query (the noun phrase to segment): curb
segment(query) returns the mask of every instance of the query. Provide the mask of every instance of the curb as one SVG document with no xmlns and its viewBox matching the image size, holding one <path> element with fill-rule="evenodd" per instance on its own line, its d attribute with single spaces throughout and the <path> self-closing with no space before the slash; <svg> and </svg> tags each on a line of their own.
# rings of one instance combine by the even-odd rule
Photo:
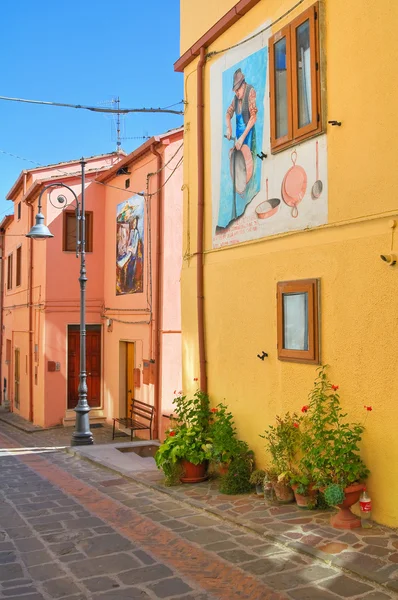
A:
<svg viewBox="0 0 398 600">
<path fill-rule="evenodd" d="M 122 473 L 114 468 L 104 465 L 90 457 L 84 456 L 72 447 L 69 447 L 64 450 L 70 454 L 116 474 L 131 480 L 145 487 L 156 491 L 175 500 L 183 506 L 192 507 L 205 513 L 209 514 L 246 532 L 263 538 L 293 552 L 315 558 L 330 566 L 334 567 L 339 570 L 355 576 L 365 581 L 375 584 L 388 591 L 397 593 L 398 589 L 398 581 L 386 582 L 378 581 L 377 573 L 373 573 L 373 576 L 369 576 L 367 571 L 358 570 L 339 564 L 331 558 L 328 560 L 323 552 L 314 547 L 301 544 L 293 540 L 290 542 L 279 535 L 270 533 L 264 530 L 259 526 L 242 523 L 237 517 L 225 516 L 222 511 L 212 507 L 205 506 L 201 503 L 193 499 L 187 498 L 181 499 L 178 493 L 171 488 L 165 487 L 149 481 L 136 475 Z"/>
</svg>

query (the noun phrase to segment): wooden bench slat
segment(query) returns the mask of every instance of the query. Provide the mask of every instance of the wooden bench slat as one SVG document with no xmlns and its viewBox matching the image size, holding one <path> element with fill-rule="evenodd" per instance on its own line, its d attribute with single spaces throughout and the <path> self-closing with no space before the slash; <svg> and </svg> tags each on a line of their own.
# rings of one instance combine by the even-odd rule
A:
<svg viewBox="0 0 398 600">
<path fill-rule="evenodd" d="M 130 411 L 130 417 L 113 418 L 113 440 L 115 437 L 115 426 L 117 422 L 131 430 L 131 441 L 133 438 L 133 432 L 136 430 L 149 430 L 150 435 L 150 439 L 152 439 L 152 424 L 154 413 L 154 407 L 146 404 L 138 400 L 133 399 Z M 148 424 L 143 423 L 135 418 L 147 420 Z"/>
</svg>

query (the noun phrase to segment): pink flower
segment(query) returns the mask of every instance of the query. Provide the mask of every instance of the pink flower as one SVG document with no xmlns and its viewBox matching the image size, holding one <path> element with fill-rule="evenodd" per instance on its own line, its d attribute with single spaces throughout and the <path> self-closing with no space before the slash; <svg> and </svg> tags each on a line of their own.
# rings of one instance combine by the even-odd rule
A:
<svg viewBox="0 0 398 600">
<path fill-rule="evenodd" d="M 183 395 L 183 391 L 181 389 L 178 393 L 179 395 Z"/>
<path fill-rule="evenodd" d="M 338 390 L 339 388 L 339 386 L 337 385 L 333 385 L 331 386 L 334 391 Z"/>
<path fill-rule="evenodd" d="M 306 413 L 308 411 L 309 407 L 308 405 L 304 405 L 301 410 L 301 412 Z"/>
<path fill-rule="evenodd" d="M 173 392 L 175 396 L 177 393 L 177 391 L 175 389 L 174 392 Z"/>
</svg>

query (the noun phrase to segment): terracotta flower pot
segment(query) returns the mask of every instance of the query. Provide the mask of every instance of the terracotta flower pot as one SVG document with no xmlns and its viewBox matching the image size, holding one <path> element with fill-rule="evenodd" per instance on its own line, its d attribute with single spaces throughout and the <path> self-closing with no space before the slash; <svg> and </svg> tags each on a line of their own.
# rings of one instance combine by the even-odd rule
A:
<svg viewBox="0 0 398 600">
<path fill-rule="evenodd" d="M 273 482 L 272 484 L 275 492 L 276 498 L 278 502 L 283 504 L 293 502 L 294 500 L 294 494 L 292 488 L 288 485 L 282 482 Z"/>
<path fill-rule="evenodd" d="M 218 468 L 218 472 L 220 476 L 225 475 L 228 473 L 229 469 L 229 463 L 219 463 Z"/>
<path fill-rule="evenodd" d="M 294 484 L 290 487 L 292 487 L 297 505 L 299 508 L 306 509 L 313 508 L 316 503 L 316 498 L 319 491 L 310 487 L 307 495 L 298 494 L 297 490 L 299 486 L 298 484 Z"/>
<path fill-rule="evenodd" d="M 198 483 L 207 480 L 208 476 L 207 472 L 208 462 L 206 461 L 203 463 L 196 465 L 186 460 L 181 461 L 182 470 L 182 474 L 180 477 L 180 481 L 183 483 Z"/>
<path fill-rule="evenodd" d="M 357 484 L 353 484 L 344 489 L 345 499 L 342 504 L 337 505 L 340 511 L 331 517 L 331 524 L 334 528 L 343 529 L 352 529 L 361 527 L 361 519 L 351 512 L 350 507 L 358 501 L 362 490 L 363 490 L 363 484 L 359 483 Z"/>
</svg>

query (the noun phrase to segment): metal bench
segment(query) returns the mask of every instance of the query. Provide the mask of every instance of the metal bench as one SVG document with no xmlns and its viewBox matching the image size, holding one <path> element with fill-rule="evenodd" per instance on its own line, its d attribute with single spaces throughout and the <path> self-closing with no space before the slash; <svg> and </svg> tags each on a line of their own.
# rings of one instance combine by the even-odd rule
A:
<svg viewBox="0 0 398 600">
<path fill-rule="evenodd" d="M 113 418 L 113 435 L 112 439 L 115 439 L 115 431 L 116 423 L 118 423 L 124 427 L 131 429 L 131 439 L 132 441 L 134 431 L 143 430 L 149 430 L 150 438 L 152 441 L 152 424 L 154 413 L 154 407 L 133 398 L 129 417 L 123 418 Z"/>
</svg>

